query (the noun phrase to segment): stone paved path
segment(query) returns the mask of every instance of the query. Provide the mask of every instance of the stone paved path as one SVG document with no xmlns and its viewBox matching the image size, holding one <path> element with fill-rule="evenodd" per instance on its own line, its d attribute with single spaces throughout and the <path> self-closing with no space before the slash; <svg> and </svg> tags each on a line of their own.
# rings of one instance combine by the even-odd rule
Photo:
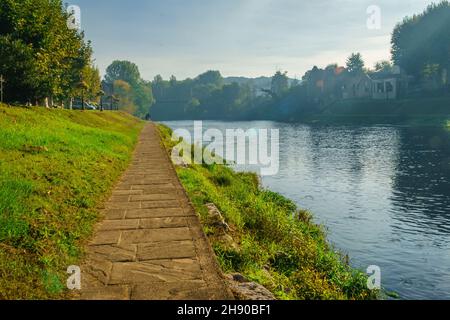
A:
<svg viewBox="0 0 450 320">
<path fill-rule="evenodd" d="M 88 247 L 88 256 L 82 268 L 82 289 L 79 299 L 116 299 L 149 300 L 183 299 L 232 299 L 232 295 L 226 286 L 208 242 L 202 230 L 200 222 L 183 189 L 170 162 L 168 155 L 160 143 L 160 137 L 153 123 L 149 123 L 143 130 L 132 163 L 113 192 L 111 199 L 105 205 L 105 220 L 98 225 L 94 238 Z"/>
</svg>

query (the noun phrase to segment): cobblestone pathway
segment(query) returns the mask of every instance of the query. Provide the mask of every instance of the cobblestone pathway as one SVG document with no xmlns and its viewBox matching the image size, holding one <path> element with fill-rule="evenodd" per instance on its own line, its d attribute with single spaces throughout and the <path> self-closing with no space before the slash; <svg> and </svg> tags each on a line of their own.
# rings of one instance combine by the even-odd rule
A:
<svg viewBox="0 0 450 320">
<path fill-rule="evenodd" d="M 154 124 L 149 123 L 143 130 L 130 166 L 114 190 L 112 196 L 105 206 L 105 220 L 98 225 L 94 238 L 88 247 L 88 256 L 82 268 L 82 288 L 79 299 L 120 299 L 143 300 L 190 299 L 232 299 L 232 295 L 226 286 L 216 262 L 214 255 L 202 230 L 199 219 L 192 208 L 167 154 L 160 143 L 160 138 Z"/>
</svg>

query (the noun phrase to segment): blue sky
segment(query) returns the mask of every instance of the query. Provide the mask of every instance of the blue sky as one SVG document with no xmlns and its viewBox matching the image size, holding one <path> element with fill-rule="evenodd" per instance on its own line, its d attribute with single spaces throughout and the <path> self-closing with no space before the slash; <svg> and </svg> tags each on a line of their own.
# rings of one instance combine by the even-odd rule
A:
<svg viewBox="0 0 450 320">
<path fill-rule="evenodd" d="M 224 76 L 269 76 L 278 70 L 289 71 L 289 76 L 301 78 L 305 71 L 315 65 L 322 67 L 334 62 L 344 65 L 347 56 L 352 52 L 361 51 L 368 67 L 376 62 L 390 57 L 390 35 L 394 26 L 406 16 L 421 12 L 433 1 L 419 0 L 257 0 L 67 0 L 68 4 L 80 5 L 82 17 L 82 26 L 88 40 L 92 40 L 97 64 L 103 74 L 106 67 L 115 59 L 126 59 L 138 64 L 143 78 L 149 80 L 159 73 L 166 79 L 173 74 L 179 79 L 193 77 L 209 69 L 220 70 Z M 371 5 L 377 5 L 381 10 L 381 30 L 369 30 L 366 25 L 368 17 L 366 10 Z"/>
</svg>

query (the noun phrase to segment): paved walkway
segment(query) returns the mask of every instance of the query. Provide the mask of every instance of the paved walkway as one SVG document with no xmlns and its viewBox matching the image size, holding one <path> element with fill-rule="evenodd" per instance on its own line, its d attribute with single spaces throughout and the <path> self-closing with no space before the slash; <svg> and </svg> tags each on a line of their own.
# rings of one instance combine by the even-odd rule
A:
<svg viewBox="0 0 450 320">
<path fill-rule="evenodd" d="M 202 230 L 200 222 L 189 201 L 166 152 L 160 143 L 160 137 L 153 123 L 149 123 L 143 130 L 131 164 L 114 191 L 112 196 L 105 206 L 105 220 L 99 224 L 95 236 L 88 247 L 88 258 L 82 268 L 82 282 L 81 299 L 122 299 L 143 300 L 190 299 L 232 299 L 232 295 L 226 286 L 216 262 L 214 255 Z"/>
</svg>

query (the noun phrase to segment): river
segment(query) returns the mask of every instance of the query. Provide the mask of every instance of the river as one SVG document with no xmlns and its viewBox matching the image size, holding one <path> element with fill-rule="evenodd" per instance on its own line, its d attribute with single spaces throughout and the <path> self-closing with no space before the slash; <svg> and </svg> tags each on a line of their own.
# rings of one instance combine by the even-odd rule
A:
<svg viewBox="0 0 450 320">
<path fill-rule="evenodd" d="M 382 285 L 386 290 L 397 292 L 402 299 L 450 299 L 450 131 L 439 128 L 396 126 L 314 126 L 261 121 L 249 122 L 231 122 L 203 121 L 203 129 L 214 128 L 224 131 L 228 128 L 280 129 L 280 168 L 278 174 L 261 178 L 263 185 L 295 201 L 299 207 L 307 209 L 313 213 L 316 222 L 324 225 L 327 229 L 329 239 L 337 249 L 349 255 L 351 265 L 365 271 L 370 264 L 381 267 Z M 173 129 L 184 128 L 193 131 L 193 121 L 164 122 Z M 255 169 L 251 166 L 240 169 Z"/>
</svg>

